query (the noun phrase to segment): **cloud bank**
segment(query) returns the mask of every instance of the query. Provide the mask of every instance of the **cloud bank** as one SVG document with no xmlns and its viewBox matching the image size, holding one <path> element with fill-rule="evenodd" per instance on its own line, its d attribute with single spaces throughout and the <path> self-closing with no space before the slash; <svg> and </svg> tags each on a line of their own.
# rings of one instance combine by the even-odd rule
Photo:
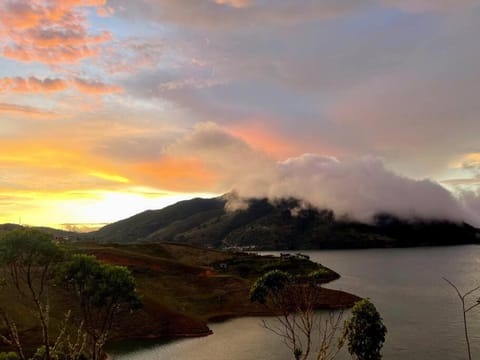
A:
<svg viewBox="0 0 480 360">
<path fill-rule="evenodd" d="M 475 194 L 470 193 L 458 198 L 438 183 L 428 179 L 418 180 L 403 176 L 388 169 L 380 158 L 366 157 L 356 159 L 340 160 L 336 158 L 317 154 L 305 154 L 279 162 L 256 150 L 213 123 L 200 124 L 190 133 L 169 148 L 167 152 L 176 156 L 191 155 L 194 151 L 197 158 L 217 173 L 216 191 L 235 191 L 239 197 L 230 197 L 227 209 L 237 209 L 243 206 L 240 198 L 267 198 L 273 202 L 283 198 L 296 198 L 320 209 L 330 208 L 339 216 L 347 216 L 367 223 L 378 213 L 385 212 L 407 219 L 417 218 L 426 219 L 447 219 L 458 222 L 465 221 L 480 225 L 480 202 Z"/>
<path fill-rule="evenodd" d="M 415 180 L 395 173 L 387 169 L 380 159 L 368 157 L 354 160 L 342 161 L 335 158 L 314 154 L 304 154 L 278 163 L 274 177 L 266 188 L 258 187 L 252 187 L 250 183 L 246 189 L 242 182 L 236 184 L 236 188 L 240 194 L 257 197 L 265 196 L 272 200 L 291 197 L 300 199 L 320 209 L 326 208 L 333 209 L 338 216 L 346 215 L 362 221 L 369 222 L 377 213 L 384 212 L 405 218 L 446 219 L 457 221 L 465 220 L 467 214 L 457 199 L 443 187 L 431 180 Z"/>
</svg>

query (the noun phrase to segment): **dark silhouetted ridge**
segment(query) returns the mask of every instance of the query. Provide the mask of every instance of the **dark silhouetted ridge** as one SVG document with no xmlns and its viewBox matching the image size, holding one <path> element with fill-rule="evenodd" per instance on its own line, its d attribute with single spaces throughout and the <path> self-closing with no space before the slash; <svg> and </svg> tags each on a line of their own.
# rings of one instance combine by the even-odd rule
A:
<svg viewBox="0 0 480 360">
<path fill-rule="evenodd" d="M 247 210 L 225 211 L 225 197 L 209 199 L 198 198 L 180 202 L 162 209 L 146 211 L 124 220 L 109 225 L 88 235 L 98 241 L 123 243 L 134 242 L 171 242 L 219 248 L 233 248 L 237 247 L 268 250 L 283 249 L 361 248 L 382 247 L 399 247 L 466 244 L 479 242 L 480 238 L 479 230 L 465 223 L 457 223 L 446 220 L 418 219 L 404 219 L 388 214 L 379 214 L 368 224 L 344 218 L 336 218 L 333 211 L 301 207 L 300 202 L 294 199 L 279 200 L 274 205 L 265 199 L 251 199 Z"/>
</svg>

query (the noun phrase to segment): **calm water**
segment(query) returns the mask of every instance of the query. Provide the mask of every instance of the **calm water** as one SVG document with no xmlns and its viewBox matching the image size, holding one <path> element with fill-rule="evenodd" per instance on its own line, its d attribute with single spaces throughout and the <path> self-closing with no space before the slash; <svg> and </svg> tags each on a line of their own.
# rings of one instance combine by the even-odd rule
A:
<svg viewBox="0 0 480 360">
<path fill-rule="evenodd" d="M 452 289 L 442 280 L 442 276 L 449 278 L 462 289 L 469 289 L 480 284 L 480 246 L 472 246 L 396 249 L 348 250 L 334 251 L 315 251 L 307 252 L 312 259 L 336 270 L 342 275 L 341 279 L 327 285 L 332 288 L 348 291 L 363 297 L 369 297 L 375 304 L 382 315 L 388 331 L 384 352 L 385 359 L 417 359 L 456 360 L 465 359 L 460 304 Z M 185 360 L 292 360 L 288 350 L 279 338 L 262 328 L 258 318 L 241 318 L 210 326 L 215 334 L 205 338 L 189 339 L 160 344 L 154 342 L 127 344 L 121 349 L 117 348 L 114 355 L 116 360 L 162 360 L 166 359 Z M 480 360 L 480 308 L 469 315 L 473 358 Z M 350 359 L 345 353 L 337 359 Z"/>
</svg>

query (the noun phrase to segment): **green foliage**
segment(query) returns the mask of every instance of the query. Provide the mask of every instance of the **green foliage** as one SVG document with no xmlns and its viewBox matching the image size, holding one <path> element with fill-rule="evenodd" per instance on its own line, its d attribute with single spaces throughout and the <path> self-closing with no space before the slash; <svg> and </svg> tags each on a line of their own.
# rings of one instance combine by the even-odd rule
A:
<svg viewBox="0 0 480 360">
<path fill-rule="evenodd" d="M 285 272 L 294 273 L 302 273 L 306 274 L 310 271 L 318 270 L 318 264 L 311 261 L 302 259 L 291 258 L 289 259 L 278 259 L 272 260 L 267 263 L 262 267 L 263 273 L 273 270 L 280 270 Z"/>
<path fill-rule="evenodd" d="M 96 360 L 102 357 L 103 348 L 109 336 L 115 318 L 121 310 L 136 310 L 142 305 L 137 291 L 134 277 L 126 267 L 113 265 L 100 262 L 93 256 L 80 254 L 74 256 L 72 260 L 66 263 L 60 273 L 60 279 L 65 286 L 75 291 L 79 299 L 86 331 L 91 339 L 90 356 L 92 360 Z"/>
<path fill-rule="evenodd" d="M 348 342 L 348 351 L 359 360 L 382 360 L 381 349 L 385 340 L 385 335 L 387 330 L 383 323 L 380 315 L 373 304 L 367 299 L 363 299 L 355 304 L 352 310 L 352 318 L 345 323 L 344 336 Z"/>
<path fill-rule="evenodd" d="M 325 268 L 321 268 L 319 269 L 314 271 L 310 273 L 309 272 L 308 279 L 315 283 L 322 282 L 323 282 L 330 279 L 332 275 L 331 271 Z"/>
<path fill-rule="evenodd" d="M 229 259 L 225 259 L 219 262 L 212 264 L 216 269 L 225 273 L 233 273 L 244 278 L 256 279 L 273 270 L 279 270 L 290 274 L 293 276 L 298 276 L 305 277 L 312 272 L 326 268 L 310 260 L 294 258 L 286 259 L 281 259 L 277 257 L 261 256 L 242 254 L 238 254 L 237 256 L 233 256 Z M 327 280 L 333 280 L 337 275 L 332 271 L 327 270 L 330 276 Z M 227 266 L 223 269 L 219 268 L 219 263 L 225 263 Z"/>
<path fill-rule="evenodd" d="M 45 346 L 40 346 L 36 351 L 34 355 L 33 355 L 31 360 L 43 360 L 45 357 Z"/>
<path fill-rule="evenodd" d="M 60 274 L 62 282 L 75 290 L 81 301 L 98 308 L 105 306 L 111 303 L 117 304 L 124 303 L 131 309 L 138 308 L 141 304 L 140 299 L 136 291 L 135 280 L 130 271 L 125 267 L 102 263 L 97 260 L 94 256 L 80 254 L 74 255 L 73 259 L 65 264 Z"/>
<path fill-rule="evenodd" d="M 287 284 L 291 281 L 291 277 L 289 274 L 279 270 L 272 270 L 261 277 L 255 281 L 251 288 L 250 293 L 250 300 L 253 302 L 258 302 L 265 305 L 268 295 L 273 293 L 274 294 L 284 289 Z"/>
<path fill-rule="evenodd" d="M 3 233 L 0 239 L 0 263 L 6 265 L 10 265 L 14 264 L 18 266 L 44 266 L 60 260 L 62 256 L 62 251 L 53 241 L 52 235 L 33 229 L 20 229 Z"/>
<path fill-rule="evenodd" d="M 4 353 L 6 352 L 2 353 L 0 353 L 0 360 L 18 360 L 19 358 L 17 354 L 13 352 Z"/>
</svg>

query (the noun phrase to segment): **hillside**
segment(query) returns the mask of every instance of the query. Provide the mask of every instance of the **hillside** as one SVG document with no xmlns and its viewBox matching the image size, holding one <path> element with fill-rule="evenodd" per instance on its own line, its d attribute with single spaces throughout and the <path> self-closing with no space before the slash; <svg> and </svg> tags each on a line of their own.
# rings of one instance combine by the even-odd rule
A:
<svg viewBox="0 0 480 360">
<path fill-rule="evenodd" d="M 251 303 L 249 299 L 249 290 L 254 280 L 268 270 L 275 269 L 286 270 L 293 274 L 304 275 L 316 270 L 323 269 L 326 273 L 325 282 L 338 278 L 339 274 L 318 264 L 302 259 L 284 259 L 240 253 L 235 254 L 183 245 L 167 244 L 104 245 L 75 243 L 65 248 L 70 253 L 86 253 L 94 255 L 103 262 L 126 266 L 133 272 L 144 307 L 133 313 L 124 314 L 114 328 L 112 334 L 114 340 L 168 337 L 205 336 L 211 333 L 206 322 L 230 317 L 265 314 L 265 309 L 259 305 Z M 0 306 L 13 316 L 17 321 L 21 337 L 27 347 L 39 342 L 32 334 L 40 334 L 36 330 L 37 322 L 29 308 L 30 304 L 17 297 L 12 289 L 5 289 L 0 294 Z M 49 289 L 50 301 L 52 309 L 51 320 L 52 328 L 56 331 L 67 310 L 75 310 L 77 306 L 71 294 L 58 286 L 54 286 Z M 341 291 L 320 288 L 320 294 L 317 305 L 323 308 L 351 307 L 359 298 Z M 80 314 L 73 312 L 74 316 L 79 324 Z M 0 332 L 4 331 L 0 325 Z"/>
<path fill-rule="evenodd" d="M 91 234 L 95 236 L 95 239 L 101 242 L 132 242 L 147 238 L 159 230 L 167 231 L 171 229 L 177 234 L 201 224 L 215 216 L 220 216 L 224 214 L 224 203 L 220 198 L 208 199 L 202 199 L 198 198 L 186 201 L 182 201 L 159 210 L 149 210 L 112 224 L 110 224 Z M 172 239 L 174 234 L 168 238 Z"/>
<path fill-rule="evenodd" d="M 180 202 L 160 210 L 149 210 L 124 220 L 108 225 L 88 235 L 100 243 L 169 242 L 189 244 L 215 248 L 250 247 L 261 250 L 302 249 L 392 247 L 440 245 L 453 245 L 479 242 L 480 232 L 475 228 L 465 223 L 456 223 L 445 220 L 414 219 L 406 220 L 386 214 L 378 214 L 371 225 L 345 219 L 337 219 L 331 210 L 301 209 L 298 201 L 291 199 L 272 204 L 266 200 L 251 200 L 248 209 L 229 212 L 225 210 L 225 200 L 221 197 L 209 199 L 194 199 Z"/>
<path fill-rule="evenodd" d="M 60 239 L 64 239 L 70 241 L 91 240 L 88 234 L 84 233 L 79 233 L 71 231 L 67 231 L 53 228 L 49 227 L 45 227 L 33 226 L 33 228 L 38 230 L 52 235 L 56 238 Z M 0 233 L 17 229 L 21 229 L 26 227 L 18 224 L 5 223 L 7 224 L 0 224 Z"/>
</svg>

